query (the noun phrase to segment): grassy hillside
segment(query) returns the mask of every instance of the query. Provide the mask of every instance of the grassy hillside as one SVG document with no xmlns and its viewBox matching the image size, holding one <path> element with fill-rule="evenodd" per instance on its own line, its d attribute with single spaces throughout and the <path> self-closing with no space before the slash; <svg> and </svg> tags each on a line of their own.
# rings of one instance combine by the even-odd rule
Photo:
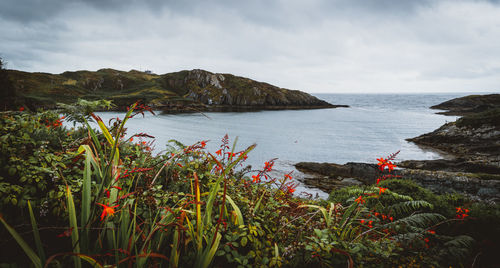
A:
<svg viewBox="0 0 500 268">
<path fill-rule="evenodd" d="M 273 106 L 287 108 L 308 108 L 331 107 L 333 106 L 306 93 L 295 90 L 284 89 L 268 84 L 229 74 L 216 74 L 201 70 L 183 71 L 160 75 L 132 70 L 127 72 L 110 69 L 102 69 L 95 72 L 87 71 L 65 72 L 60 74 L 38 73 L 31 73 L 13 70 L 7 70 L 8 76 L 16 91 L 18 102 L 31 108 L 53 108 L 57 102 L 68 103 L 73 103 L 79 98 L 92 100 L 97 99 L 109 99 L 120 108 L 125 107 L 131 103 L 140 100 L 155 108 L 164 109 L 174 106 L 178 107 L 193 106 L 200 108 L 211 106 L 237 106 L 262 107 Z"/>
</svg>

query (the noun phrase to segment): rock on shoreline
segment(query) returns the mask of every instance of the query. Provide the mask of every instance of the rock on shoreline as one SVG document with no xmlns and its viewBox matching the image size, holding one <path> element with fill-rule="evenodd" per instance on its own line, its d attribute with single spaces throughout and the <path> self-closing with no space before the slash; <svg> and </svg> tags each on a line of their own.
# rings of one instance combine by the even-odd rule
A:
<svg viewBox="0 0 500 268">
<path fill-rule="evenodd" d="M 402 168 L 404 169 L 395 169 L 391 174 L 415 181 L 421 185 L 439 194 L 452 193 L 460 193 L 475 199 L 486 200 L 496 202 L 500 201 L 500 175 L 442 171 Z M 328 193 L 335 189 L 350 186 L 364 184 L 374 184 L 379 176 L 389 174 L 386 172 L 382 172 L 378 169 L 376 164 L 350 162 L 343 165 L 330 163 L 299 162 L 295 166 L 298 170 L 306 175 L 302 181 L 307 185 L 312 186 L 320 189 Z"/>
</svg>

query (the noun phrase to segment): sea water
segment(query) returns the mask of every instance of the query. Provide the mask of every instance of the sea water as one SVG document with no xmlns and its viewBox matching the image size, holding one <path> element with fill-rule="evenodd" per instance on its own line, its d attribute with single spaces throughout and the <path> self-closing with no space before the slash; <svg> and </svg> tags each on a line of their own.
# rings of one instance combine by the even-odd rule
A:
<svg viewBox="0 0 500 268">
<path fill-rule="evenodd" d="M 223 136 L 228 133 L 231 145 L 238 136 L 236 152 L 242 150 L 253 144 L 257 144 L 256 148 L 250 153 L 246 163 L 254 169 L 262 168 L 265 161 L 276 158 L 275 170 L 278 177 L 293 170 L 292 176 L 299 178 L 304 175 L 294 169 L 294 164 L 301 161 L 324 162 L 343 164 L 349 162 L 361 162 L 376 163 L 376 158 L 400 151 L 396 160 L 418 160 L 437 159 L 443 157 L 436 152 L 422 149 L 405 140 L 434 130 L 449 121 L 455 121 L 457 117 L 435 114 L 439 111 L 429 109 L 429 107 L 454 98 L 468 95 L 466 92 L 455 94 L 314 94 L 319 98 L 334 104 L 347 104 L 350 108 L 240 112 L 218 112 L 145 115 L 132 118 L 128 123 L 128 137 L 134 134 L 143 132 L 155 137 L 154 150 L 157 154 L 165 149 L 169 140 L 174 139 L 186 145 L 190 145 L 203 140 L 207 140 L 207 151 L 214 152 L 219 150 Z M 304 191 L 324 198 L 328 194 L 316 189 L 311 189 L 301 184 L 297 188 L 298 193 Z M 114 117 L 123 117 L 124 112 L 102 112 L 98 114 L 106 121 Z"/>
</svg>

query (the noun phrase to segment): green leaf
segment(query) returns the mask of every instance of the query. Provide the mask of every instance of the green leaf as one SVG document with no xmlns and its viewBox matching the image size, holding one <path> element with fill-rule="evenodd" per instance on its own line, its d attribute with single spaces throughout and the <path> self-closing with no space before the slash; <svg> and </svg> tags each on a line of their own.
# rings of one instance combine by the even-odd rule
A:
<svg viewBox="0 0 500 268">
<path fill-rule="evenodd" d="M 230 196 L 226 194 L 226 197 L 229 202 L 233 208 L 236 214 L 237 218 L 237 224 L 235 225 L 239 226 L 244 225 L 244 222 L 242 214 L 240 210 L 236 204 Z"/>
<path fill-rule="evenodd" d="M 4 221 L 3 217 L 0 216 L 0 220 L 8 231 L 13 237 L 16 241 L 18 243 L 29 258 L 31 260 L 35 267 L 39 268 L 43 267 L 40 259 L 36 254 L 28 245 L 16 231 Z"/>
<path fill-rule="evenodd" d="M 68 185 L 66 188 L 67 202 L 67 204 L 69 216 L 70 228 L 72 228 L 71 237 L 72 238 L 73 250 L 74 253 L 79 254 L 80 252 L 79 238 L 77 221 L 76 216 L 76 212 L 72 194 L 70 189 Z M 75 260 L 75 267 L 80 268 L 81 266 L 81 259 L 79 258 L 74 258 Z"/>
<path fill-rule="evenodd" d="M 45 259 L 46 259 L 43 247 L 41 241 L 39 231 L 36 220 L 34 216 L 34 215 L 30 201 L 28 199 L 28 206 L 30 217 L 31 224 L 32 226 L 35 243 L 37 249 L 38 255 L 41 259 L 41 263 L 45 263 Z"/>
</svg>

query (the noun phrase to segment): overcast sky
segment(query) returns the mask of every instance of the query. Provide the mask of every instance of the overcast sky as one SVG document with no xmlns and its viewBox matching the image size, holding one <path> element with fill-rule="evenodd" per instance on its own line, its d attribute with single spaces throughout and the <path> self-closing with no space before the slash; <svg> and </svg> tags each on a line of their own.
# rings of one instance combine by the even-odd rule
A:
<svg viewBox="0 0 500 268">
<path fill-rule="evenodd" d="M 222 73 L 230 73 L 270 83 L 282 87 L 314 93 L 361 92 L 377 93 L 390 92 L 500 92 L 500 1 L 486 0 L 419 1 L 403 0 L 280 0 L 237 1 L 233 0 L 214 1 L 200 0 L 185 1 L 165 0 L 0 0 L 0 55 L 8 63 L 7 68 L 35 72 L 60 73 L 67 70 L 97 70 L 102 68 L 151 70 L 158 74 L 196 68 Z"/>
</svg>

